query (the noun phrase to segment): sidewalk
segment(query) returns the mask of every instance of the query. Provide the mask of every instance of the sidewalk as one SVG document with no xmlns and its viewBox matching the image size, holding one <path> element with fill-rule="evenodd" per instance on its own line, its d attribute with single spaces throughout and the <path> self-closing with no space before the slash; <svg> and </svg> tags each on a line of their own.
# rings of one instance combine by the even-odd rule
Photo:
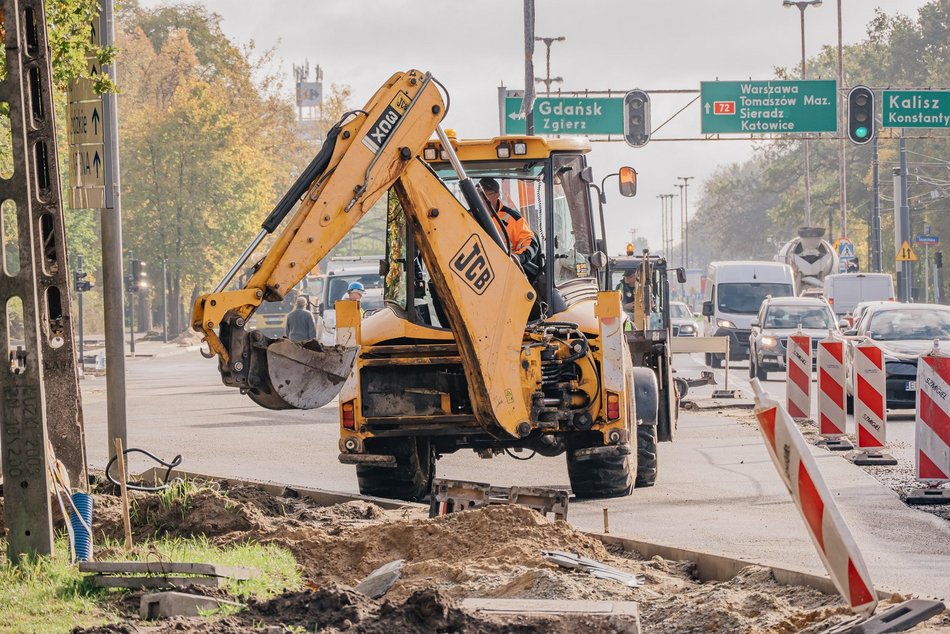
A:
<svg viewBox="0 0 950 634">
<path fill-rule="evenodd" d="M 129 359 L 133 358 L 138 359 L 165 357 L 185 353 L 196 353 L 203 347 L 196 338 L 181 342 L 176 342 L 170 339 L 168 343 L 164 343 L 160 340 L 135 340 L 135 354 L 132 354 L 127 334 L 124 340 L 125 357 Z M 95 363 L 88 361 L 89 358 L 105 352 L 104 339 L 102 335 L 92 335 L 87 337 L 84 353 L 87 368 Z M 142 337 L 147 333 L 141 333 Z"/>
</svg>

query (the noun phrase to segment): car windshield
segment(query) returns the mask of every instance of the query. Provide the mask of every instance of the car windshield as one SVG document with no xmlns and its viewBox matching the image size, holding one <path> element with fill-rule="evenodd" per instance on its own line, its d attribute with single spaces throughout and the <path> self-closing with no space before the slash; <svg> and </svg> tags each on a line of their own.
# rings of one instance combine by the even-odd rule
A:
<svg viewBox="0 0 950 634">
<path fill-rule="evenodd" d="M 821 329 L 834 328 L 835 324 L 829 311 L 823 307 L 819 306 L 773 305 L 769 307 L 765 319 L 764 328 L 788 329 L 796 328 L 800 325 L 804 328 Z"/>
<path fill-rule="evenodd" d="M 718 307 L 720 311 L 739 314 L 754 314 L 758 312 L 764 299 L 768 296 L 782 297 L 792 295 L 792 288 L 790 284 L 768 283 L 723 283 L 718 286 Z"/>
<path fill-rule="evenodd" d="M 867 329 L 871 334 L 871 339 L 884 341 L 911 340 L 950 339 L 950 310 L 914 309 L 882 311 L 871 315 Z"/>
<path fill-rule="evenodd" d="M 680 303 L 673 303 L 670 305 L 671 315 L 672 318 L 680 318 L 691 319 L 692 315 L 687 305 Z"/>
</svg>

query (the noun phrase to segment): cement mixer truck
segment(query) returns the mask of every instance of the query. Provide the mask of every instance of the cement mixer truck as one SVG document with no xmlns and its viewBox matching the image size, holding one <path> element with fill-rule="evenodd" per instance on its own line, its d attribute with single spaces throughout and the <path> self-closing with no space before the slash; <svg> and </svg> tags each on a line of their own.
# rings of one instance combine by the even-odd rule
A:
<svg viewBox="0 0 950 634">
<path fill-rule="evenodd" d="M 782 246 L 775 260 L 790 265 L 795 273 L 796 285 L 799 294 L 803 295 L 810 291 L 822 291 L 825 277 L 838 272 L 839 264 L 839 257 L 833 246 L 823 238 L 826 229 L 819 227 L 801 227 L 798 232 L 798 236 Z"/>
</svg>

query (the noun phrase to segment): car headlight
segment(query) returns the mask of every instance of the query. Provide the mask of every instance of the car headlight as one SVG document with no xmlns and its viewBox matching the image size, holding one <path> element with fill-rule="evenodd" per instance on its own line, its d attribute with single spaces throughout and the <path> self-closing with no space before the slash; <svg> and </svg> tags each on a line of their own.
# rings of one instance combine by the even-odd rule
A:
<svg viewBox="0 0 950 634">
<path fill-rule="evenodd" d="M 777 347 L 778 343 L 778 339 L 774 337 L 768 336 L 763 336 L 760 340 L 761 346 L 765 348 L 773 348 Z"/>
<path fill-rule="evenodd" d="M 691 325 L 684 325 L 680 327 L 679 332 L 682 333 L 691 334 L 695 332 L 696 330 L 695 326 Z"/>
<path fill-rule="evenodd" d="M 716 322 L 717 327 L 722 328 L 726 328 L 735 329 L 736 327 L 734 323 L 729 320 L 723 319 L 717 319 Z"/>
</svg>

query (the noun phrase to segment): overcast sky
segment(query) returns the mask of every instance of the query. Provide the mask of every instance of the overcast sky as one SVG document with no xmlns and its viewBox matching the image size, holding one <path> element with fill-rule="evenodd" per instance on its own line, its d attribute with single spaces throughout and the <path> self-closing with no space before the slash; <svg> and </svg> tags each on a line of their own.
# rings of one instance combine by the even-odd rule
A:
<svg viewBox="0 0 950 634">
<path fill-rule="evenodd" d="M 452 102 L 445 126 L 455 128 L 460 137 L 481 137 L 499 134 L 497 87 L 524 88 L 523 2 L 515 0 L 205 0 L 198 3 L 221 15 L 223 32 L 239 42 L 255 41 L 261 48 L 275 48 L 292 86 L 291 66 L 307 60 L 324 68 L 324 84 L 348 84 L 353 90 L 353 106 L 361 106 L 393 71 L 414 68 L 431 71 L 450 91 Z M 585 1 L 537 0 L 537 36 L 567 38 L 552 47 L 552 76 L 563 76 L 562 90 L 697 89 L 702 80 L 770 79 L 776 67 L 798 65 L 801 53 L 799 10 L 782 6 L 782 0 L 589 0 Z M 658 194 L 679 192 L 674 186 L 677 176 L 693 176 L 691 195 L 716 166 L 748 158 L 752 145 L 748 141 L 698 142 L 653 142 L 639 150 L 621 142 L 595 143 L 589 159 L 600 178 L 624 164 L 634 166 L 640 174 L 638 197 L 623 200 L 609 184 L 608 231 L 611 253 L 619 253 L 634 227 L 658 249 L 662 230 Z M 927 0 L 842 0 L 844 44 L 862 41 L 875 8 L 914 15 Z M 806 9 L 806 53 L 810 56 L 837 42 L 836 1 L 826 0 L 823 5 Z M 700 136 L 699 109 L 695 103 L 659 132 L 656 137 Z M 652 118 L 654 127 L 692 100 L 693 95 L 658 95 L 653 98 Z M 539 44 L 535 57 L 536 76 L 544 75 L 544 46 Z M 168 3 L 141 0 L 145 7 Z"/>
</svg>

